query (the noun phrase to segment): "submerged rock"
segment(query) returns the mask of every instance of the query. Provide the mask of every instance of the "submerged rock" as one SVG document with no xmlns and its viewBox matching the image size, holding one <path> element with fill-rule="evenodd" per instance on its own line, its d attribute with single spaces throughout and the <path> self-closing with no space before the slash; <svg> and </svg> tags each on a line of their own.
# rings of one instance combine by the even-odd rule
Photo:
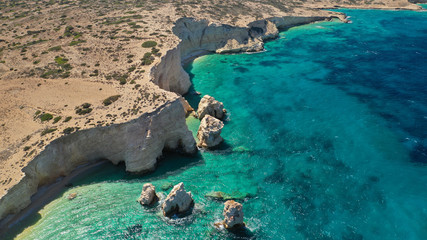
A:
<svg viewBox="0 0 427 240">
<path fill-rule="evenodd" d="M 224 139 L 220 136 L 223 126 L 224 126 L 223 122 L 209 115 L 206 115 L 202 120 L 199 128 L 197 134 L 197 138 L 199 139 L 199 143 L 198 146 L 200 147 L 209 148 L 214 147 L 221 143 Z"/>
<path fill-rule="evenodd" d="M 182 213 L 190 209 L 194 202 L 192 196 L 191 192 L 186 192 L 184 188 L 184 184 L 181 182 L 175 186 L 166 198 L 162 206 L 164 216 L 170 217 L 171 216 L 178 213 Z"/>
<path fill-rule="evenodd" d="M 77 197 L 77 193 L 72 193 L 68 196 L 68 200 L 71 200 Z"/>
<path fill-rule="evenodd" d="M 164 191 L 166 191 L 173 187 L 173 184 L 171 182 L 167 182 L 165 183 L 161 186 L 161 189 Z"/>
<path fill-rule="evenodd" d="M 215 98 L 208 95 L 205 95 L 201 100 L 199 103 L 197 113 L 199 117 L 199 119 L 204 119 L 205 115 L 209 115 L 214 117 L 220 120 L 224 118 L 225 114 L 224 106 L 222 102 L 215 100 Z"/>
<path fill-rule="evenodd" d="M 151 183 L 147 183 L 143 185 L 143 188 L 139 199 L 137 200 L 143 205 L 150 205 L 157 201 L 158 200 L 158 196 L 156 195 L 155 188 Z"/>
<path fill-rule="evenodd" d="M 242 204 L 238 203 L 233 200 L 225 201 L 223 215 L 224 217 L 223 226 L 228 229 L 242 227 L 244 227 L 243 218 L 243 209 Z"/>
<path fill-rule="evenodd" d="M 205 195 L 205 197 L 214 198 L 212 199 L 221 200 L 225 200 L 223 201 L 232 200 L 242 200 L 248 197 L 251 197 L 252 195 L 248 193 L 244 193 L 237 191 L 236 191 L 232 193 L 231 194 L 219 191 L 213 191 L 215 192 L 210 192 Z"/>
<path fill-rule="evenodd" d="M 250 152 L 252 151 L 248 148 L 244 146 L 238 146 L 236 147 L 235 147 L 231 150 L 234 152 L 238 152 L 242 153 L 246 152 Z"/>
</svg>

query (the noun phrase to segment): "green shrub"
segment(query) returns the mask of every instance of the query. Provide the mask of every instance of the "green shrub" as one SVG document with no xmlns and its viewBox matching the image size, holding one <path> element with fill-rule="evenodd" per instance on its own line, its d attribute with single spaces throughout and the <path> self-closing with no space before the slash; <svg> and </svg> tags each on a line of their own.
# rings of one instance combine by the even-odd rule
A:
<svg viewBox="0 0 427 240">
<path fill-rule="evenodd" d="M 62 50 L 62 47 L 60 46 L 54 46 L 56 47 L 52 47 L 47 50 L 49 51 L 58 51 Z M 43 53 L 41 54 L 46 54 L 47 52 Z"/>
<path fill-rule="evenodd" d="M 65 134 L 69 134 L 73 132 L 74 132 L 75 128 L 74 130 L 74 127 L 69 127 L 63 130 L 64 135 Z"/>
<path fill-rule="evenodd" d="M 42 131 L 41 136 L 43 136 L 49 133 L 53 132 L 57 130 L 56 128 L 46 128 L 46 129 Z"/>
<path fill-rule="evenodd" d="M 56 123 L 62 119 L 62 117 L 60 116 L 56 117 L 55 116 L 53 123 Z"/>
<path fill-rule="evenodd" d="M 42 122 L 51 120 L 53 117 L 54 116 L 48 113 L 44 113 L 40 115 L 40 118 Z"/>
<path fill-rule="evenodd" d="M 153 56 L 152 58 L 152 54 L 151 52 L 147 52 L 147 54 L 146 52 L 141 60 L 141 62 L 142 60 L 141 65 L 149 65 L 153 62 L 154 58 Z"/>
<path fill-rule="evenodd" d="M 23 150 L 26 151 L 27 151 L 32 147 L 28 146 L 25 146 Z"/>
<path fill-rule="evenodd" d="M 76 114 L 82 115 L 90 113 L 93 109 L 89 107 L 92 105 L 89 103 L 85 103 L 80 106 L 76 107 Z"/>
<path fill-rule="evenodd" d="M 66 29 L 65 27 L 64 36 L 68 37 L 72 36 L 72 32 L 74 28 L 72 26 L 67 26 Z"/>
<path fill-rule="evenodd" d="M 155 41 L 147 41 L 143 43 L 142 42 L 142 47 L 145 48 L 152 48 L 158 45 L 157 44 Z"/>
<path fill-rule="evenodd" d="M 111 96 L 104 100 L 103 102 L 104 106 L 107 106 L 118 100 L 121 96 L 122 95 L 113 95 L 115 96 Z"/>
<path fill-rule="evenodd" d="M 68 61 L 68 59 L 62 57 L 56 56 L 54 60 L 55 60 L 55 62 L 59 65 L 63 65 L 67 63 Z"/>
<path fill-rule="evenodd" d="M 63 122 L 67 122 L 71 120 L 72 118 L 73 117 L 69 116 L 65 118 Z"/>
<path fill-rule="evenodd" d="M 41 112 L 42 111 L 38 110 L 35 112 L 35 116 L 38 116 Z"/>
</svg>

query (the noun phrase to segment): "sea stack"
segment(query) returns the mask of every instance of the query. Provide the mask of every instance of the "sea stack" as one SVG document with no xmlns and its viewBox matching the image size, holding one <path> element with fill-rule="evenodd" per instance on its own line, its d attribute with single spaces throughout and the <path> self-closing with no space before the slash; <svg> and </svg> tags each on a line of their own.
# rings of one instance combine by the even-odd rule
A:
<svg viewBox="0 0 427 240">
<path fill-rule="evenodd" d="M 209 148 L 214 147 L 221 143 L 224 139 L 220 136 L 223 126 L 224 128 L 224 123 L 221 121 L 209 115 L 206 115 L 202 120 L 197 133 L 197 137 L 199 140 L 198 146 L 200 147 Z"/>
<path fill-rule="evenodd" d="M 139 199 L 138 200 L 141 204 L 147 206 L 152 204 L 158 200 L 158 196 L 156 195 L 155 188 L 151 183 L 147 183 L 143 185 L 143 188 Z"/>
<path fill-rule="evenodd" d="M 225 228 L 229 229 L 241 227 L 244 227 L 243 218 L 243 209 L 242 204 L 239 203 L 233 200 L 229 200 L 225 202 L 224 207 L 223 213 L 224 219 L 223 224 Z"/>
<path fill-rule="evenodd" d="M 224 106 L 222 102 L 215 100 L 215 98 L 208 95 L 205 95 L 201 100 L 199 103 L 197 112 L 198 116 L 201 120 L 207 115 L 209 115 L 221 120 L 224 118 L 225 114 Z"/>
<path fill-rule="evenodd" d="M 164 216 L 170 217 L 171 216 L 178 213 L 182 213 L 187 211 L 193 204 L 194 203 L 191 192 L 186 192 L 184 188 L 184 184 L 181 182 L 175 186 L 166 198 L 162 206 Z"/>
</svg>

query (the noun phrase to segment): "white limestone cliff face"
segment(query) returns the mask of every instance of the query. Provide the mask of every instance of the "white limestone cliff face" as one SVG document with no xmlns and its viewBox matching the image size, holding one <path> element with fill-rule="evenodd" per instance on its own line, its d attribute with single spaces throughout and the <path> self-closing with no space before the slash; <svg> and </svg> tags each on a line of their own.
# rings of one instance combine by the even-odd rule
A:
<svg viewBox="0 0 427 240">
<path fill-rule="evenodd" d="M 198 20 L 191 18 L 181 18 L 175 24 L 172 32 L 181 40 L 176 47 L 166 53 L 162 58 L 160 63 L 153 67 L 151 73 L 152 81 L 163 89 L 177 93 L 181 95 L 187 93 L 191 83 L 188 74 L 182 69 L 182 60 L 204 53 L 212 52 L 221 53 L 229 53 L 262 51 L 264 48 L 264 40 L 272 39 L 278 37 L 279 29 L 285 29 L 289 27 L 325 20 L 329 20 L 333 18 L 338 18 L 344 21 L 344 14 L 336 13 L 336 16 L 300 17 L 289 16 L 281 17 L 276 17 L 252 22 L 246 27 L 239 27 L 222 24 L 209 23 L 209 20 Z"/>
<path fill-rule="evenodd" d="M 185 122 L 185 112 L 178 97 L 174 100 L 168 101 L 154 111 L 143 114 L 138 118 L 125 123 L 83 130 L 59 138 L 53 141 L 23 169 L 25 176 L 0 199 L 0 219 L 11 213 L 17 213 L 31 203 L 30 197 L 37 192 L 38 187 L 51 182 L 61 176 L 66 176 L 79 165 L 103 159 L 107 159 L 117 165 L 120 161 L 125 163 L 127 172 L 141 172 L 154 170 L 158 157 L 162 155 L 163 149 L 179 149 L 186 153 L 193 153 L 197 150 L 195 141 Z"/>
</svg>

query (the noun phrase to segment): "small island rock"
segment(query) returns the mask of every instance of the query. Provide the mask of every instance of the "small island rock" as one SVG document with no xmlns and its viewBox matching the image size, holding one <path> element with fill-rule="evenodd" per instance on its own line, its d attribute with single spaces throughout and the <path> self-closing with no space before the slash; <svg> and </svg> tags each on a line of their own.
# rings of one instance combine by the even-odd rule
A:
<svg viewBox="0 0 427 240">
<path fill-rule="evenodd" d="M 184 184 L 182 182 L 176 185 L 175 185 L 171 192 L 169 193 L 164 202 L 162 205 L 163 212 L 164 216 L 168 217 L 173 215 L 177 213 L 181 213 L 187 211 L 193 204 L 194 203 L 191 192 L 186 192 L 184 188 Z"/>
<path fill-rule="evenodd" d="M 236 227 L 242 227 L 244 226 L 243 219 L 243 209 L 242 204 L 239 203 L 233 200 L 229 200 L 225 202 L 223 214 L 224 218 L 223 224 L 225 228 L 230 229 Z"/>
<path fill-rule="evenodd" d="M 215 99 L 215 98 L 208 95 L 205 95 L 201 100 L 198 106 L 198 108 L 197 112 L 199 119 L 204 119 L 205 115 L 209 115 L 221 120 L 222 119 L 224 118 L 225 114 L 224 107 L 223 103 L 216 100 Z"/>
<path fill-rule="evenodd" d="M 156 201 L 158 200 L 158 196 L 156 195 L 155 188 L 151 183 L 147 183 L 143 185 L 143 188 L 139 199 L 137 200 L 143 205 L 150 205 Z"/>
<path fill-rule="evenodd" d="M 223 126 L 224 126 L 223 122 L 209 115 L 206 115 L 202 120 L 199 128 L 197 134 L 197 138 L 199 139 L 199 143 L 198 145 L 199 147 L 210 148 L 216 146 L 221 143 L 224 139 L 220 136 Z"/>
</svg>

